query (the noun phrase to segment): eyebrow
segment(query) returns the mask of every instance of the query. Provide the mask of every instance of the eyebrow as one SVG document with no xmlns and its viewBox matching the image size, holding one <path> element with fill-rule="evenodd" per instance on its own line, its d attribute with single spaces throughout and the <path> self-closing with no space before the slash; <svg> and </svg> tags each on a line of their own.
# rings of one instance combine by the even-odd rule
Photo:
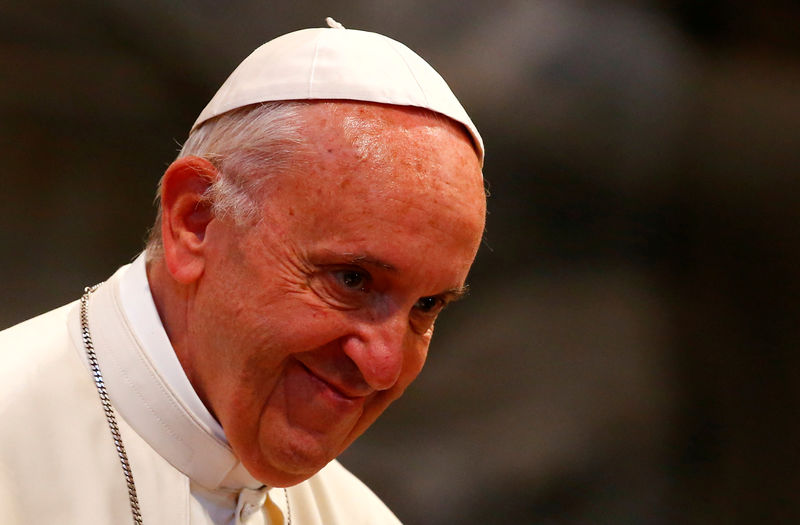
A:
<svg viewBox="0 0 800 525">
<path fill-rule="evenodd" d="M 349 262 L 355 264 L 366 264 L 379 267 L 386 270 L 392 271 L 396 271 L 396 268 L 390 264 L 383 261 L 379 259 L 366 254 L 358 254 L 346 253 L 342 254 L 349 258 Z"/>
<path fill-rule="evenodd" d="M 452 302 L 458 301 L 462 299 L 468 294 L 469 290 L 469 285 L 465 283 L 465 285 L 445 291 L 442 295 L 447 296 L 448 300 Z"/>
</svg>

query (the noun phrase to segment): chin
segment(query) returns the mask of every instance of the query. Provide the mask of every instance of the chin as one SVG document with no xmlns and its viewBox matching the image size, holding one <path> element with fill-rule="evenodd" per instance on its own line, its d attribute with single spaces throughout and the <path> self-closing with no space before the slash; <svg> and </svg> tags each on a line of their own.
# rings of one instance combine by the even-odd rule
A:
<svg viewBox="0 0 800 525">
<path fill-rule="evenodd" d="M 272 487 L 289 487 L 307 480 L 328 464 L 335 456 L 328 453 L 325 447 L 314 440 L 307 437 L 306 439 L 298 439 L 286 444 L 282 447 L 270 447 L 254 461 L 241 460 L 249 472 L 258 480 Z"/>
<path fill-rule="evenodd" d="M 251 471 L 251 475 L 269 487 L 286 488 L 296 485 L 312 477 L 319 469 L 315 471 L 306 473 L 289 473 L 272 469 L 268 469 L 260 475 Z"/>
<path fill-rule="evenodd" d="M 301 469 L 296 469 L 290 470 L 286 467 L 279 467 L 271 466 L 264 469 L 262 476 L 252 474 L 255 478 L 269 486 L 283 488 L 294 486 L 307 480 L 316 474 L 330 462 L 333 458 L 320 464 L 316 464 L 312 467 L 308 467 Z"/>
</svg>

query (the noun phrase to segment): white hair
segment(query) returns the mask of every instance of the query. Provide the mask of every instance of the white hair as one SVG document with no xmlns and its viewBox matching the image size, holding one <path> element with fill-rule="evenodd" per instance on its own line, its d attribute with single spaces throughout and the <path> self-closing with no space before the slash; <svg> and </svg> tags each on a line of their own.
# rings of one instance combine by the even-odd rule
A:
<svg viewBox="0 0 800 525">
<path fill-rule="evenodd" d="M 304 144 L 300 118 L 301 110 L 308 102 L 289 101 L 258 104 L 235 110 L 208 121 L 192 131 L 177 157 L 197 156 L 208 160 L 217 170 L 218 176 L 206 191 L 205 197 L 211 205 L 213 215 L 220 217 L 227 216 L 241 226 L 259 218 L 259 209 L 256 198 L 267 180 L 289 169 L 300 160 L 297 154 Z M 160 199 L 161 181 L 157 195 L 158 214 L 147 240 L 147 253 L 150 260 L 160 257 L 163 252 L 161 233 L 162 209 Z"/>
</svg>

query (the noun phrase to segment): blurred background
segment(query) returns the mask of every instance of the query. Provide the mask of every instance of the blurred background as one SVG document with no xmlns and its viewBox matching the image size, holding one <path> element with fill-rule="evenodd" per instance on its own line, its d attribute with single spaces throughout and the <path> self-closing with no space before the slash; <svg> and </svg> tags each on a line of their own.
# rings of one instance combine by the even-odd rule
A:
<svg viewBox="0 0 800 525">
<path fill-rule="evenodd" d="M 376 31 L 403 41 L 439 70 L 468 109 L 487 143 L 485 175 L 491 195 L 485 242 L 473 272 L 471 297 L 441 318 L 426 369 L 406 395 L 341 459 L 381 496 L 406 524 L 713 524 L 800 523 L 800 362 L 798 325 L 800 281 L 800 5 L 796 2 L 504 0 L 377 0 L 268 2 L 251 0 L 72 0 L 1 1 L 0 6 L 0 247 L 0 328 L 77 298 L 83 287 L 102 280 L 138 253 L 154 213 L 154 186 L 199 112 L 236 64 L 260 43 L 291 30 L 322 25 L 329 15 L 348 27 Z"/>
</svg>

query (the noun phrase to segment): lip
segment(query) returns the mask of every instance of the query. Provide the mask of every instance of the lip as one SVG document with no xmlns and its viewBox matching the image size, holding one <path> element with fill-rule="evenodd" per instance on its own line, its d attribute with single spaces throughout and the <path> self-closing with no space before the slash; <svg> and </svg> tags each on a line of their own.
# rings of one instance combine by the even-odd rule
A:
<svg viewBox="0 0 800 525">
<path fill-rule="evenodd" d="M 336 383 L 320 375 L 303 363 L 298 361 L 299 364 L 311 378 L 321 383 L 337 396 L 346 400 L 355 401 L 365 398 L 369 393 L 365 393 Z"/>
</svg>

